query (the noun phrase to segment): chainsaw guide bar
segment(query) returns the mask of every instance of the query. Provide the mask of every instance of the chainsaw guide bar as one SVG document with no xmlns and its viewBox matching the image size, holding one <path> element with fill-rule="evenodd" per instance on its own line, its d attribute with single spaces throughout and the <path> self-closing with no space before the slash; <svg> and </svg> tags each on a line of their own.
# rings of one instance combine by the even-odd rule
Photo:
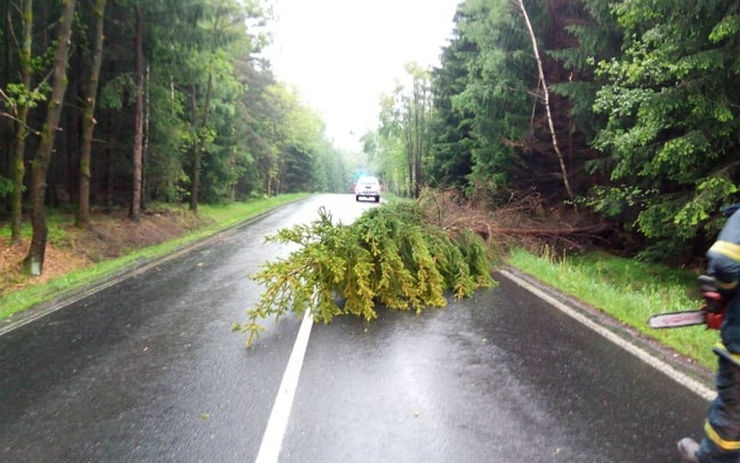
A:
<svg viewBox="0 0 740 463">
<path fill-rule="evenodd" d="M 661 329 L 704 324 L 706 323 L 705 315 L 705 311 L 701 310 L 697 310 L 693 311 L 687 311 L 662 314 L 651 316 L 648 321 L 651 328 Z"/>
</svg>

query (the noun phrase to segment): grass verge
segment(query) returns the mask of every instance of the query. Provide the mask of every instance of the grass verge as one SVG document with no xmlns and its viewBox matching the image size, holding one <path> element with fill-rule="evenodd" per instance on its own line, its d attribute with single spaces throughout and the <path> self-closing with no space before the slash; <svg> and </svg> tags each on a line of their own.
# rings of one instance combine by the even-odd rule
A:
<svg viewBox="0 0 740 463">
<path fill-rule="evenodd" d="M 647 324 L 647 320 L 651 315 L 663 312 L 697 309 L 702 303 L 697 288 L 696 275 L 689 271 L 671 269 L 660 265 L 641 262 L 600 253 L 567 257 L 548 255 L 536 256 L 518 248 L 511 253 L 507 263 L 536 278 L 606 313 L 693 360 L 706 368 L 714 368 L 717 359 L 710 349 L 718 338 L 718 332 L 699 326 L 660 330 L 651 329 Z"/>
<path fill-rule="evenodd" d="M 0 320 L 39 304 L 53 299 L 63 294 L 119 272 L 130 266 L 167 255 L 186 245 L 206 238 L 257 215 L 283 204 L 304 198 L 309 194 L 298 193 L 282 195 L 275 197 L 263 198 L 242 202 L 219 205 L 200 205 L 198 214 L 202 217 L 208 219 L 209 223 L 203 227 L 171 241 L 135 250 L 120 257 L 99 262 L 83 269 L 61 276 L 41 285 L 32 286 L 22 290 L 7 293 L 0 297 Z M 55 227 L 50 223 L 50 234 Z"/>
<path fill-rule="evenodd" d="M 413 199 L 408 198 L 401 196 L 395 194 L 390 192 L 383 192 L 382 195 L 382 199 L 387 202 L 390 203 L 395 203 L 401 201 L 413 201 Z"/>
</svg>

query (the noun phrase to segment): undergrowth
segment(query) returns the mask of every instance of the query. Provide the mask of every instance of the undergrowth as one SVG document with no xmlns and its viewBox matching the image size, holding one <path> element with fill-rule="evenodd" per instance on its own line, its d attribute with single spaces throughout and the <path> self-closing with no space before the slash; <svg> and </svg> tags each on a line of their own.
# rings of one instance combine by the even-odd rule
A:
<svg viewBox="0 0 740 463">
<path fill-rule="evenodd" d="M 269 263 L 252 278 L 266 287 L 258 303 L 247 312 L 248 320 L 242 324 L 234 324 L 233 329 L 248 334 L 247 347 L 251 346 L 263 327 L 257 321 L 271 316 L 278 319 L 290 311 L 300 314 L 309 309 L 315 319 L 328 323 L 336 316 L 350 314 L 370 320 L 376 318 L 375 304 L 379 303 L 390 309 L 422 311 L 427 306 L 442 307 L 446 305 L 445 291 L 450 291 L 458 298 L 470 296 L 479 287 L 493 286 L 485 243 L 474 233 L 464 230 L 451 233 L 426 222 L 418 204 L 400 202 L 369 210 L 351 225 L 333 224 L 331 214 L 322 208 L 316 221 L 280 231 L 266 239 L 271 242 L 294 243 L 301 247 L 286 258 Z"/>
</svg>

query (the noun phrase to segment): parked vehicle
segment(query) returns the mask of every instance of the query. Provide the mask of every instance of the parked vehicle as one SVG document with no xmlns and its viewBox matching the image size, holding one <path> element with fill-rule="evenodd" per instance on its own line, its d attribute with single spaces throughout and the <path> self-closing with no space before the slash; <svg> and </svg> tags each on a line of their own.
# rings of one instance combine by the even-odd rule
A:
<svg viewBox="0 0 740 463">
<path fill-rule="evenodd" d="M 355 193 L 356 201 L 360 201 L 360 197 L 371 198 L 376 202 L 380 202 L 381 189 L 380 182 L 376 177 L 368 176 L 360 177 L 355 184 L 354 193 Z"/>
</svg>

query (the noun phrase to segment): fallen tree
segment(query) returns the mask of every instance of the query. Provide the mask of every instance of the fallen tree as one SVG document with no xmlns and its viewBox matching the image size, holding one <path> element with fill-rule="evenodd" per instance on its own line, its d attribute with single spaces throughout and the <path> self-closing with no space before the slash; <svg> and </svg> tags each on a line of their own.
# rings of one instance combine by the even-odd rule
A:
<svg viewBox="0 0 740 463">
<path fill-rule="evenodd" d="M 420 311 L 429 306 L 441 307 L 446 305 L 445 291 L 450 291 L 458 298 L 470 296 L 477 288 L 492 286 L 489 255 L 485 243 L 472 231 L 463 229 L 445 230 L 429 222 L 418 203 L 402 203 L 370 209 L 351 225 L 333 224 L 331 215 L 324 209 L 319 210 L 319 219 L 310 224 L 282 230 L 267 240 L 273 242 L 297 244 L 301 247 L 284 259 L 269 263 L 252 278 L 266 287 L 257 305 L 248 311 L 248 320 L 242 324 L 234 324 L 233 330 L 248 334 L 247 347 L 251 346 L 262 329 L 257 320 L 272 317 L 278 319 L 290 311 L 300 315 L 308 309 L 315 319 L 327 323 L 338 315 L 351 314 L 370 320 L 378 316 L 375 309 L 377 302 L 390 309 Z"/>
<path fill-rule="evenodd" d="M 540 195 L 531 193 L 509 192 L 505 198 L 486 198 L 486 200 L 471 201 L 465 198 L 456 190 L 439 191 L 427 189 L 420 195 L 419 204 L 426 216 L 426 220 L 445 230 L 452 232 L 458 229 L 472 230 L 483 239 L 496 255 L 504 255 L 510 246 L 520 246 L 536 251 L 545 246 L 569 250 L 581 250 L 589 247 L 598 242 L 605 243 L 604 236 L 612 232 L 612 226 L 587 215 L 563 208 L 549 207 Z"/>
</svg>

